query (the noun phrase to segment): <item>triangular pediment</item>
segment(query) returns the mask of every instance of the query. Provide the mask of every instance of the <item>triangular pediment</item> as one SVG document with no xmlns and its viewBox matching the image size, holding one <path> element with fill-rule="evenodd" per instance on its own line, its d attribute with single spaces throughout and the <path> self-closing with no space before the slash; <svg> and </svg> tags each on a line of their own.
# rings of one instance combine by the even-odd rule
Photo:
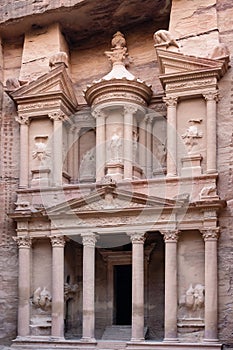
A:
<svg viewBox="0 0 233 350">
<path fill-rule="evenodd" d="M 46 213 L 49 215 L 59 215 L 62 213 L 69 214 L 78 213 L 82 213 L 86 214 L 90 213 L 110 212 L 108 213 L 123 211 L 131 211 L 149 209 L 173 209 L 176 207 L 182 207 L 183 202 L 178 200 L 166 199 L 153 196 L 147 196 L 143 194 L 139 193 L 132 193 L 128 191 L 120 190 L 109 190 L 105 188 L 101 189 L 95 191 L 87 196 L 74 198 L 67 201 L 46 209 Z"/>
<path fill-rule="evenodd" d="M 68 74 L 65 65 L 61 64 L 47 73 L 41 76 L 34 81 L 28 83 L 11 92 L 10 93 L 11 97 L 15 100 L 17 104 L 21 104 L 25 103 L 29 100 L 37 101 L 39 102 L 45 98 L 52 95 L 60 95 L 61 97 L 66 99 L 73 108 L 77 108 L 77 100 L 74 91 L 72 82 Z"/>
<path fill-rule="evenodd" d="M 156 49 L 157 57 L 159 66 L 160 74 L 163 75 L 172 75 L 176 74 L 178 75 L 197 72 L 201 72 L 210 71 L 215 72 L 218 79 L 225 74 L 228 66 L 227 60 L 221 59 L 214 59 L 202 58 L 193 56 L 185 55 L 184 54 L 163 49 Z"/>
</svg>

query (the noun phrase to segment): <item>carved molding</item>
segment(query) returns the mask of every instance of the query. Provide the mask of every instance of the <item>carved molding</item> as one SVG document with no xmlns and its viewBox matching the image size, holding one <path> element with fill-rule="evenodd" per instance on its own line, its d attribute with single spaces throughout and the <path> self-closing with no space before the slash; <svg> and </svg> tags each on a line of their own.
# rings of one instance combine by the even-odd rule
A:
<svg viewBox="0 0 233 350">
<path fill-rule="evenodd" d="M 208 241 L 217 241 L 220 235 L 220 232 L 219 227 L 215 227 L 217 228 L 211 228 L 201 229 L 200 231 L 202 235 L 205 242 Z"/>
<path fill-rule="evenodd" d="M 31 237 L 25 236 L 16 236 L 18 237 L 13 237 L 13 239 L 17 244 L 19 249 L 22 248 L 29 248 L 27 249 L 31 248 L 32 242 L 32 241 Z"/>
<path fill-rule="evenodd" d="M 170 242 L 172 242 L 177 243 L 178 241 L 180 231 L 176 229 L 172 230 L 164 230 L 160 231 L 163 236 L 165 243 Z"/>
<path fill-rule="evenodd" d="M 178 97 L 174 97 L 168 96 L 170 97 L 163 97 L 163 101 L 164 101 L 167 107 L 176 107 L 178 102 Z"/>
<path fill-rule="evenodd" d="M 61 247 L 61 248 L 65 246 L 66 240 L 64 236 L 57 236 L 55 235 L 50 237 L 51 243 L 53 248 L 56 247 Z"/>
<path fill-rule="evenodd" d="M 61 111 L 54 111 L 48 114 L 49 118 L 53 120 L 54 121 L 62 121 L 66 119 L 66 115 Z"/>
</svg>

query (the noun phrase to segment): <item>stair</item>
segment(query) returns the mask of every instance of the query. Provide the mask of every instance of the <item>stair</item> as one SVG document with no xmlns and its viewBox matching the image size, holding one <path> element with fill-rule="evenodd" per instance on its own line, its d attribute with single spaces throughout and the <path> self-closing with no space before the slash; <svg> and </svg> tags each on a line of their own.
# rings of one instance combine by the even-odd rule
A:
<svg viewBox="0 0 233 350">
<path fill-rule="evenodd" d="M 111 340 L 113 341 L 105 340 L 98 340 L 97 346 L 96 350 L 125 350 L 126 348 L 126 342 L 124 341 L 119 341 Z"/>
<path fill-rule="evenodd" d="M 106 327 L 102 337 L 102 340 L 116 340 L 125 341 L 129 341 L 131 337 L 131 326 L 117 325 L 112 325 L 114 326 L 110 326 Z"/>
</svg>

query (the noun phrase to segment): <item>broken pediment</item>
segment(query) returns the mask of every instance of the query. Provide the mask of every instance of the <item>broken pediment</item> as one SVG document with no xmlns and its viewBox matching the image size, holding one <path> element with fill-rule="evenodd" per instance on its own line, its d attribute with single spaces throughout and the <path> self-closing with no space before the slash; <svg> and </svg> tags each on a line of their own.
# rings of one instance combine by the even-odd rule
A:
<svg viewBox="0 0 233 350">
<path fill-rule="evenodd" d="M 60 64 L 53 68 L 47 73 L 41 76 L 37 79 L 21 86 L 12 91 L 9 92 L 10 95 L 17 104 L 19 111 L 30 110 L 30 104 L 35 103 L 41 103 L 41 108 L 44 109 L 45 102 L 58 100 L 62 101 L 68 110 L 72 113 L 76 111 L 78 103 L 75 95 L 72 82 L 67 72 L 66 66 L 64 64 Z"/>
<path fill-rule="evenodd" d="M 139 193 L 132 193 L 128 191 L 118 190 L 108 187 L 98 189 L 87 196 L 79 198 L 75 198 L 49 208 L 45 211 L 49 215 L 58 215 L 62 213 L 68 214 L 79 213 L 88 214 L 101 212 L 110 213 L 117 211 L 134 211 L 147 209 L 162 210 L 171 210 L 175 208 L 179 208 L 183 205 L 182 201 L 167 199 L 151 196 L 147 196 L 143 194 Z"/>
<path fill-rule="evenodd" d="M 188 77 L 196 77 L 199 75 L 204 76 L 207 72 L 209 77 L 210 75 L 219 79 L 224 75 L 228 68 L 229 56 L 222 59 L 215 59 L 203 58 L 185 55 L 178 52 L 175 52 L 163 49 L 157 49 L 156 50 L 159 67 L 160 75 L 160 80 L 164 86 L 164 78 L 168 76 L 176 78 L 176 79 L 187 76 Z"/>
</svg>

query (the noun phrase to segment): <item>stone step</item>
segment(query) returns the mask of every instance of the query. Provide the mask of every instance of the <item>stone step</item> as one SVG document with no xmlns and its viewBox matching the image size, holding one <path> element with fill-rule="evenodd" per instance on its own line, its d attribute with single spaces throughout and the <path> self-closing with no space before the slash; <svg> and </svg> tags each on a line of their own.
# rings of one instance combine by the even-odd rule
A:
<svg viewBox="0 0 233 350">
<path fill-rule="evenodd" d="M 115 326 L 110 326 L 106 327 L 102 337 L 102 340 L 117 340 L 126 341 L 130 340 L 131 336 L 131 326 L 127 326 L 113 325 Z"/>
<path fill-rule="evenodd" d="M 97 344 L 97 348 L 95 349 L 102 350 L 125 350 L 126 348 L 126 342 L 122 341 L 113 341 L 103 340 L 99 340 Z"/>
</svg>

